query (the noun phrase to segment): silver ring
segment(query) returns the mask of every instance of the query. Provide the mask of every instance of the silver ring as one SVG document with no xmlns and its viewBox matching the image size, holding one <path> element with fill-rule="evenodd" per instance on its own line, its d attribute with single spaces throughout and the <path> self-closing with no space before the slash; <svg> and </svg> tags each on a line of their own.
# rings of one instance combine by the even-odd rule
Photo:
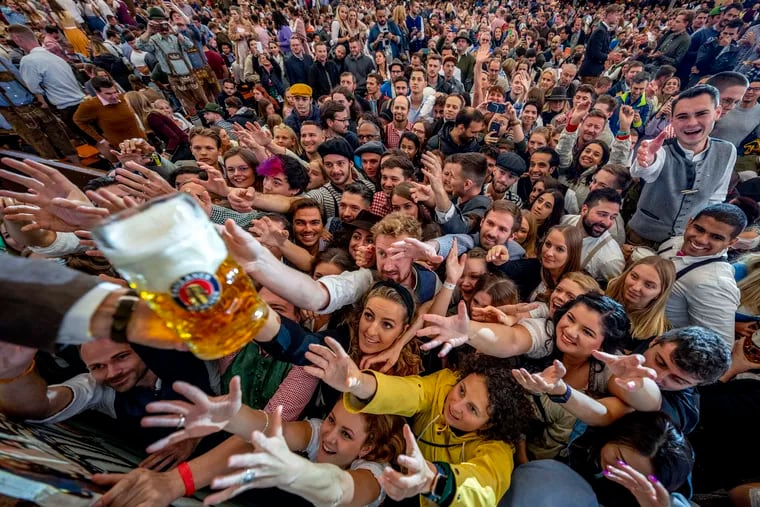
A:
<svg viewBox="0 0 760 507">
<path fill-rule="evenodd" d="M 186 419 L 184 414 L 182 414 L 181 416 L 180 414 L 177 424 L 176 428 L 181 428 L 184 426 L 185 422 Z"/>
<path fill-rule="evenodd" d="M 254 480 L 255 476 L 255 472 L 253 469 L 249 468 L 250 469 L 246 469 L 241 478 L 240 481 L 241 484 L 246 484 L 250 483 Z"/>
</svg>

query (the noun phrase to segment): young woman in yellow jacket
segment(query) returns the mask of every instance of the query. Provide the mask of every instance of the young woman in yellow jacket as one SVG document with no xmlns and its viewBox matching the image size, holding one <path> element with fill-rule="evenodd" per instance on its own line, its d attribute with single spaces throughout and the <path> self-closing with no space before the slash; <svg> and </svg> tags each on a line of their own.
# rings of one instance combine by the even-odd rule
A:
<svg viewBox="0 0 760 507">
<path fill-rule="evenodd" d="M 398 377 L 385 375 L 368 370 L 361 371 L 335 340 L 326 338 L 326 346 L 313 344 L 306 356 L 314 365 L 306 367 L 307 371 L 344 394 L 344 403 L 349 412 L 371 414 L 394 414 L 411 418 L 411 427 L 405 426 L 406 452 L 397 459 L 405 474 L 388 467 L 378 480 L 388 496 L 396 500 L 420 495 L 421 505 L 494 506 L 508 489 L 513 468 L 514 446 L 525 432 L 527 423 L 533 416 L 532 406 L 511 375 L 508 361 L 486 356 L 474 355 L 465 359 L 458 372 L 446 369 L 424 377 L 416 376 Z"/>
</svg>

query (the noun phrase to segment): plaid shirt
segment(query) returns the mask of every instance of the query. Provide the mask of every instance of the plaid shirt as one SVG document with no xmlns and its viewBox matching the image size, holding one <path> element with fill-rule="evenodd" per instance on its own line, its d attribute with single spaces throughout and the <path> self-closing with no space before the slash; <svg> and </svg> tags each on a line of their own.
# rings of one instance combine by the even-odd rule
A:
<svg viewBox="0 0 760 507">
<path fill-rule="evenodd" d="M 372 202 L 370 208 L 370 212 L 380 217 L 384 217 L 392 212 L 392 207 L 389 199 L 386 193 L 382 191 L 379 191 L 374 194 Z"/>
<path fill-rule="evenodd" d="M 386 140 L 385 144 L 387 148 L 392 149 L 399 148 L 400 142 L 401 137 L 404 132 L 411 131 L 413 125 L 408 121 L 406 125 L 402 130 L 398 130 L 392 122 L 387 125 L 386 130 Z"/>
</svg>

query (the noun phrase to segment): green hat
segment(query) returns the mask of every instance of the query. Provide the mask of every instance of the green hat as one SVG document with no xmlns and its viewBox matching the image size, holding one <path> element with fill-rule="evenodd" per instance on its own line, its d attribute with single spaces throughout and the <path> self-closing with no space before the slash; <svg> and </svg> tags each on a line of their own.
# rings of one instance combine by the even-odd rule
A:
<svg viewBox="0 0 760 507">
<path fill-rule="evenodd" d="M 221 114 L 223 114 L 223 110 L 221 106 L 219 104 L 213 103 L 209 103 L 203 108 L 202 112 L 211 112 Z"/>
<path fill-rule="evenodd" d="M 151 20 L 166 20 L 167 18 L 165 14 L 161 8 L 157 7 L 152 7 L 148 9 L 148 18 Z"/>
</svg>

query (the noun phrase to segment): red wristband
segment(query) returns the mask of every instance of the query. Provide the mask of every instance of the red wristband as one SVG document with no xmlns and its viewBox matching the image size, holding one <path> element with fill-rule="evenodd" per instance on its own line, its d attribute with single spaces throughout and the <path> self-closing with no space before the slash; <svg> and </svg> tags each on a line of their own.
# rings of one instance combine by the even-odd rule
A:
<svg viewBox="0 0 760 507">
<path fill-rule="evenodd" d="M 193 495 L 196 489 L 193 477 L 192 472 L 187 462 L 182 462 L 177 468 L 184 485 L 185 489 L 185 496 Z"/>
<path fill-rule="evenodd" d="M 574 125 L 570 123 L 567 123 L 565 129 L 568 133 L 570 133 L 574 132 L 578 129 L 579 125 Z"/>
</svg>

